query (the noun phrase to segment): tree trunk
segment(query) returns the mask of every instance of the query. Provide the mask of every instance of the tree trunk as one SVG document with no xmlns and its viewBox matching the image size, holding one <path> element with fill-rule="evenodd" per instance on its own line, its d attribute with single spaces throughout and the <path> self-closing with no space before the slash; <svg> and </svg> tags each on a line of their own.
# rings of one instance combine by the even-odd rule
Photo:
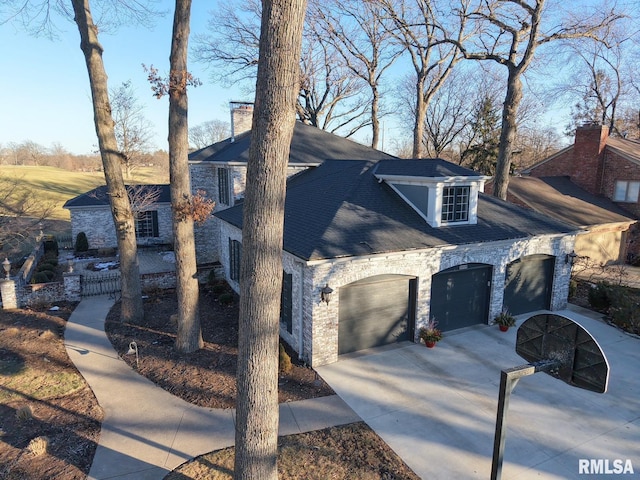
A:
<svg viewBox="0 0 640 480">
<path fill-rule="evenodd" d="M 378 149 L 379 138 L 380 134 L 379 117 L 379 92 L 377 87 L 372 87 L 372 99 L 371 110 L 372 132 L 372 138 L 371 147 L 374 149 Z"/>
<path fill-rule="evenodd" d="M 493 195 L 506 201 L 509 181 L 509 177 L 512 158 L 512 154 L 517 131 L 517 114 L 520 103 L 522 99 L 522 84 L 520 78 L 520 72 L 514 68 L 509 68 L 509 72 L 507 84 L 507 92 L 505 98 L 502 114 L 502 127 L 495 175 L 494 180 Z"/>
<path fill-rule="evenodd" d="M 72 0 L 75 18 L 81 38 L 81 49 L 84 55 L 89 77 L 93 104 L 95 128 L 98 140 L 116 233 L 120 258 L 122 299 L 121 308 L 121 320 L 131 323 L 141 323 L 144 314 L 143 309 L 134 220 L 133 213 L 124 183 L 121 166 L 121 155 L 118 150 L 108 91 L 107 78 L 102 57 L 103 49 L 98 40 L 98 30 L 92 19 L 89 0 Z"/>
<path fill-rule="evenodd" d="M 419 79 L 416 83 L 416 108 L 414 120 L 413 141 L 413 149 L 412 156 L 417 159 L 423 157 L 424 147 L 423 143 L 424 133 L 424 122 L 426 114 L 426 105 L 424 101 L 424 95 L 423 91 L 424 87 L 424 79 Z"/>
<path fill-rule="evenodd" d="M 278 404 L 278 358 L 279 318 L 282 272 L 282 252 L 286 171 L 295 120 L 295 109 L 299 86 L 299 63 L 302 32 L 307 0 L 264 0 L 263 4 L 256 94 L 243 214 L 243 252 L 241 261 L 239 334 L 237 379 L 236 445 L 234 480 L 277 480 L 277 439 L 279 419 Z"/>
<path fill-rule="evenodd" d="M 178 352 L 190 353 L 199 349 L 203 346 L 198 308 L 199 294 L 196 272 L 196 262 L 193 218 L 191 214 L 191 191 L 188 161 L 188 134 L 187 59 L 191 0 L 176 0 L 170 60 L 169 111 L 169 148 L 172 218 L 176 264 L 176 289 L 178 304 L 178 327 L 175 347 Z"/>
</svg>

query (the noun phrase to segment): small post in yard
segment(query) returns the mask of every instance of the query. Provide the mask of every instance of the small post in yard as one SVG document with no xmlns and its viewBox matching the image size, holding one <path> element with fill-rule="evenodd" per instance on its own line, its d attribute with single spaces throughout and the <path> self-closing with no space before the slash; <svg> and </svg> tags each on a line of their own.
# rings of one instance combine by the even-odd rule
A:
<svg viewBox="0 0 640 480">
<path fill-rule="evenodd" d="M 520 326 L 517 333 L 516 352 L 523 358 L 532 363 L 501 371 L 501 378 L 499 394 L 492 464 L 491 480 L 500 480 L 501 476 L 506 433 L 506 417 L 511 393 L 520 378 L 542 371 L 571 385 L 599 393 L 606 393 L 609 376 L 609 366 L 603 351 L 587 330 L 572 320 L 558 315 L 542 314 L 531 317 Z"/>
</svg>

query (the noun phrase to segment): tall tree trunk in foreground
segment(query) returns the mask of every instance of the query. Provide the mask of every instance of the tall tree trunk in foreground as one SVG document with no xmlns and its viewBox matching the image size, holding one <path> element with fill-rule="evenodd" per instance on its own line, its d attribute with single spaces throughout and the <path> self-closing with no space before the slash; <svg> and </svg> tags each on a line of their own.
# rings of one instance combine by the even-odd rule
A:
<svg viewBox="0 0 640 480">
<path fill-rule="evenodd" d="M 170 60 L 169 91 L 169 151 L 172 212 L 176 266 L 176 286 L 178 305 L 178 329 L 175 347 L 179 352 L 188 353 L 198 350 L 203 346 L 198 308 L 199 294 L 198 287 L 192 209 L 192 201 L 188 159 L 188 107 L 187 86 L 189 79 L 187 68 L 187 59 L 191 0 L 176 0 Z"/>
<path fill-rule="evenodd" d="M 107 78 L 102 57 L 103 49 L 98 40 L 98 30 L 92 19 L 89 0 L 72 0 L 75 18 L 81 38 L 81 49 L 84 55 L 89 76 L 93 105 L 95 126 L 97 135 L 116 233 L 120 258 L 122 298 L 121 309 L 121 319 L 126 322 L 135 323 L 141 322 L 144 316 L 141 290 L 134 219 L 133 213 L 124 183 L 121 167 L 121 158 L 116 139 L 108 91 Z"/>
<path fill-rule="evenodd" d="M 239 480 L 274 480 L 278 479 L 276 458 L 279 417 L 278 410 L 278 361 L 279 315 L 282 269 L 282 252 L 286 171 L 295 120 L 295 111 L 298 88 L 302 30 L 307 0 L 264 0 L 263 5 L 256 95 L 243 215 L 243 252 L 241 262 L 239 338 L 237 381 L 236 446 L 234 479 Z"/>
</svg>

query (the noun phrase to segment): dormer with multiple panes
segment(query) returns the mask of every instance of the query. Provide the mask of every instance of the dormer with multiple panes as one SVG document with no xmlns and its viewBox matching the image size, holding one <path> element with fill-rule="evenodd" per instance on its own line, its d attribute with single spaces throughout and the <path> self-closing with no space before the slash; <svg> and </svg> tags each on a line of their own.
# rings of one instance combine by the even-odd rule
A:
<svg viewBox="0 0 640 480">
<path fill-rule="evenodd" d="M 439 159 L 398 160 L 380 161 L 376 167 L 375 176 L 379 182 L 385 182 L 432 227 L 463 225 L 472 225 L 477 224 L 477 216 L 478 194 L 484 191 L 484 183 L 489 177 L 481 175 L 474 171 Z"/>
</svg>

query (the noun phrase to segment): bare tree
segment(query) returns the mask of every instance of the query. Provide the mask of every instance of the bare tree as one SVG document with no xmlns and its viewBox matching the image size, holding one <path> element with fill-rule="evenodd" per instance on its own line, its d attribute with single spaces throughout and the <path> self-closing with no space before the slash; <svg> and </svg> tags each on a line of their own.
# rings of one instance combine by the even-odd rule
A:
<svg viewBox="0 0 640 480">
<path fill-rule="evenodd" d="M 169 141 L 170 175 L 174 243 L 176 262 L 176 290 L 178 302 L 178 329 L 175 346 L 177 351 L 188 354 L 203 347 L 198 307 L 199 296 L 195 250 L 193 208 L 188 162 L 188 106 L 187 87 L 190 83 L 190 75 L 187 69 L 188 40 L 190 29 L 191 0 L 176 0 L 170 58 L 169 93 Z"/>
<path fill-rule="evenodd" d="M 191 147 L 197 149 L 204 148 L 227 138 L 230 134 L 230 129 L 229 124 L 230 123 L 215 119 L 204 122 L 189 129 L 189 143 Z"/>
<path fill-rule="evenodd" d="M 370 122 L 372 129 L 371 147 L 377 149 L 380 135 L 381 76 L 389 69 L 402 53 L 402 49 L 391 43 L 393 37 L 385 26 L 381 7 L 374 2 L 363 2 L 356 0 L 333 1 L 329 2 L 312 2 L 310 10 L 311 23 L 323 31 L 342 59 L 347 68 L 357 77 L 361 78 L 370 88 Z"/>
<path fill-rule="evenodd" d="M 66 18 L 72 17 L 77 25 L 80 36 L 80 48 L 83 53 L 89 78 L 94 115 L 95 126 L 105 178 L 110 197 L 111 210 L 119 249 L 122 291 L 121 318 L 129 323 L 137 323 L 143 319 L 143 308 L 133 213 L 124 183 L 121 167 L 121 157 L 116 140 L 106 73 L 102 56 L 103 48 L 98 39 L 98 26 L 94 23 L 89 0 L 72 0 L 68 3 L 62 0 L 9 0 L 5 5 L 11 4 L 14 8 L 9 16 L 14 19 L 20 19 L 36 33 L 52 33 L 52 14 L 57 13 Z M 105 15 L 101 17 L 103 29 L 119 24 L 126 20 L 133 20 L 138 24 L 146 24 L 155 12 L 148 6 L 148 0 L 138 0 L 130 2 L 120 1 L 106 3 L 104 10 Z"/>
<path fill-rule="evenodd" d="M 19 251 L 21 246 L 31 238 L 35 237 L 39 233 L 43 223 L 53 210 L 55 206 L 52 202 L 44 202 L 34 196 L 32 191 L 27 187 L 22 177 L 7 175 L 0 172 L 0 252 L 4 252 L 4 256 L 11 256 L 12 252 Z"/>
<path fill-rule="evenodd" d="M 260 37 L 260 49 L 256 91 L 256 100 L 247 174 L 246 194 L 243 209 L 243 248 L 240 277 L 240 310 L 237 379 L 236 446 L 234 479 L 239 480 L 274 480 L 278 478 L 277 466 L 278 404 L 278 351 L 280 298 L 282 278 L 282 250 L 286 175 L 290 146 L 295 120 L 295 107 L 299 89 L 299 63 L 303 25 L 306 7 L 306 0 L 264 0 Z"/>
<path fill-rule="evenodd" d="M 89 76 L 94 113 L 95 126 L 104 170 L 105 178 L 111 201 L 111 209 L 115 227 L 120 256 L 121 281 L 122 289 L 121 316 L 124 322 L 137 323 L 143 319 L 143 310 L 141 288 L 133 212 L 130 205 L 121 170 L 121 160 L 116 139 L 108 92 L 107 77 L 102 58 L 102 47 L 98 40 L 98 28 L 93 22 L 89 0 L 71 0 L 75 19 L 81 38 L 81 49 L 84 55 Z"/>
<path fill-rule="evenodd" d="M 309 20 L 303 35 L 303 44 L 300 64 L 301 68 L 300 93 L 296 106 L 298 117 L 302 122 L 333 133 L 340 131 L 344 137 L 349 137 L 370 124 L 367 118 L 368 107 L 362 96 L 365 86 L 361 79 L 354 76 L 341 60 L 335 48 L 326 39 L 313 21 Z"/>
<path fill-rule="evenodd" d="M 463 14 L 458 17 L 459 22 L 452 22 L 453 16 L 443 14 L 437 0 L 417 0 L 413 2 L 406 2 L 399 0 L 378 0 L 393 24 L 391 32 L 396 40 L 409 54 L 414 71 L 415 101 L 413 135 L 413 158 L 422 158 L 424 154 L 424 128 L 427 109 L 432 99 L 450 75 L 454 67 L 462 58 L 457 47 L 464 39 L 466 18 Z M 458 43 L 448 43 L 445 39 L 456 37 Z M 466 0 L 461 0 L 462 12 L 466 7 Z"/>
<path fill-rule="evenodd" d="M 467 59 L 496 62 L 506 68 L 508 73 L 505 98 L 502 111 L 502 127 L 493 193 L 497 197 L 506 199 L 510 171 L 516 137 L 518 112 L 523 96 L 522 77 L 533 62 L 536 51 L 539 46 L 560 40 L 567 40 L 579 38 L 590 38 L 598 41 L 606 37 L 606 30 L 622 16 L 613 11 L 602 10 L 591 13 L 583 9 L 578 16 L 569 13 L 563 17 L 555 13 L 548 0 L 486 0 L 478 2 L 476 7 L 467 11 L 461 11 L 460 16 L 473 22 L 477 35 L 465 42 L 453 41 L 461 50 Z M 555 11 L 561 11 L 560 6 L 556 6 Z"/>
<path fill-rule="evenodd" d="M 111 102 L 116 138 L 121 155 L 126 177 L 131 179 L 131 171 L 143 162 L 150 146 L 152 135 L 152 124 L 144 115 L 144 107 L 138 102 L 130 81 L 124 82 L 116 89 L 111 89 Z"/>
</svg>

